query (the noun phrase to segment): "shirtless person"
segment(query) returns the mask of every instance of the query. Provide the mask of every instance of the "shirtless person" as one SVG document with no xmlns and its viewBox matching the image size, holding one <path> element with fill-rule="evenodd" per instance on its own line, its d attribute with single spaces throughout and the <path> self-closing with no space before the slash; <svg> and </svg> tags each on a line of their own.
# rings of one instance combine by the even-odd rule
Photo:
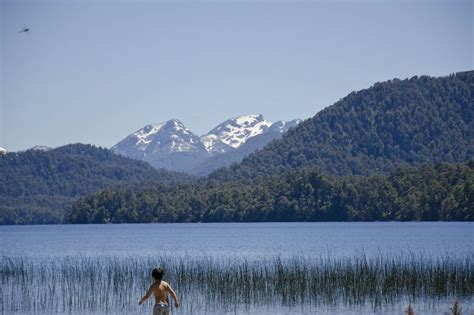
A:
<svg viewBox="0 0 474 315">
<path fill-rule="evenodd" d="M 169 314 L 168 294 L 171 294 L 175 304 L 175 307 L 179 307 L 178 299 L 176 294 L 168 283 L 162 280 L 164 273 L 164 269 L 160 268 L 156 268 L 152 270 L 153 283 L 147 292 L 142 298 L 139 302 L 139 306 L 140 305 L 149 298 L 152 293 L 154 294 L 155 298 L 155 304 L 153 310 L 153 315 Z"/>
</svg>

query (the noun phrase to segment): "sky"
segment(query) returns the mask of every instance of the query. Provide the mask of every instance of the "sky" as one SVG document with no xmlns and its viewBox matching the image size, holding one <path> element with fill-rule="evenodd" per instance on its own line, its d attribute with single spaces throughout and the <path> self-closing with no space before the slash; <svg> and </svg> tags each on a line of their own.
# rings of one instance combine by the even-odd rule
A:
<svg viewBox="0 0 474 315">
<path fill-rule="evenodd" d="M 11 151 L 24 150 L 36 145 L 58 146 L 78 142 L 110 147 L 129 134 L 145 125 L 177 118 L 198 135 L 202 135 L 226 119 L 248 113 L 261 113 L 270 121 L 308 118 L 352 92 L 366 88 L 377 82 L 420 75 L 443 76 L 455 72 L 473 69 L 473 1 L 383 1 L 130 1 L 90 0 L 46 1 L 0 0 L 0 145 Z M 31 29 L 26 33 L 17 33 L 25 26 Z"/>
</svg>

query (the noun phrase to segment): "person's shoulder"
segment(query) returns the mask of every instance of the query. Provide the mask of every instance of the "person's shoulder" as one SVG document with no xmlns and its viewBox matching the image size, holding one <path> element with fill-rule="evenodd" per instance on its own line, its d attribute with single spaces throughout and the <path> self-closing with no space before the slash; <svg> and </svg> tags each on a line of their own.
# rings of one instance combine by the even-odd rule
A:
<svg viewBox="0 0 474 315">
<path fill-rule="evenodd" d="M 164 285 L 162 286 L 169 287 L 169 283 L 168 283 L 165 281 L 161 281 L 161 285 L 162 284 Z"/>
<path fill-rule="evenodd" d="M 161 283 L 153 283 L 152 285 L 151 283 L 150 289 L 154 289 L 159 288 L 160 284 Z"/>
</svg>

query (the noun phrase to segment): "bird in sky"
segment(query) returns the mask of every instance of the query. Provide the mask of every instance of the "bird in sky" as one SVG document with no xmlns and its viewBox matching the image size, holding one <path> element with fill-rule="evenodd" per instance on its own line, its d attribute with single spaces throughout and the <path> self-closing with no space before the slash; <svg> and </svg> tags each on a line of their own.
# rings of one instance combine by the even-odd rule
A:
<svg viewBox="0 0 474 315">
<path fill-rule="evenodd" d="M 25 26 L 26 27 L 22 27 L 24 28 L 18 32 L 19 34 L 24 33 L 26 33 L 30 31 L 30 29 L 29 28 Z"/>
</svg>

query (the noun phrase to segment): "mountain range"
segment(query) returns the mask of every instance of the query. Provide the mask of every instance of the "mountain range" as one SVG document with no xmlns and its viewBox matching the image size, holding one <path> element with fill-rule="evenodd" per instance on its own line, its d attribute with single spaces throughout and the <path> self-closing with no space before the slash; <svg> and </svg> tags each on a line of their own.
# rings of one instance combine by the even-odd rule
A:
<svg viewBox="0 0 474 315">
<path fill-rule="evenodd" d="M 416 76 L 405 80 L 393 79 L 350 94 L 304 121 L 270 123 L 260 115 L 247 115 L 227 120 L 202 136 L 197 136 L 177 120 L 146 126 L 121 141 L 111 150 L 80 144 L 69 145 L 54 149 L 39 147 L 20 152 L 0 154 L 0 224 L 53 223 L 64 222 L 81 223 L 136 222 L 274 221 L 425 220 L 474 220 L 474 71 L 465 71 L 442 77 Z M 198 174 L 211 174 L 201 178 L 161 169 L 165 166 Z M 232 159 L 238 162 L 228 166 Z"/>
<path fill-rule="evenodd" d="M 116 144 L 111 149 L 118 154 L 132 158 L 146 161 L 155 167 L 175 171 L 185 172 L 195 175 L 206 175 L 218 168 L 228 166 L 241 160 L 244 156 L 261 148 L 271 141 L 280 137 L 291 128 L 299 124 L 302 120 L 298 119 L 287 122 L 280 121 L 273 123 L 264 119 L 262 114 L 245 115 L 229 119 L 220 124 L 204 135 L 198 136 L 190 130 L 178 119 L 173 119 L 163 123 L 147 125 L 131 134 Z"/>
</svg>

